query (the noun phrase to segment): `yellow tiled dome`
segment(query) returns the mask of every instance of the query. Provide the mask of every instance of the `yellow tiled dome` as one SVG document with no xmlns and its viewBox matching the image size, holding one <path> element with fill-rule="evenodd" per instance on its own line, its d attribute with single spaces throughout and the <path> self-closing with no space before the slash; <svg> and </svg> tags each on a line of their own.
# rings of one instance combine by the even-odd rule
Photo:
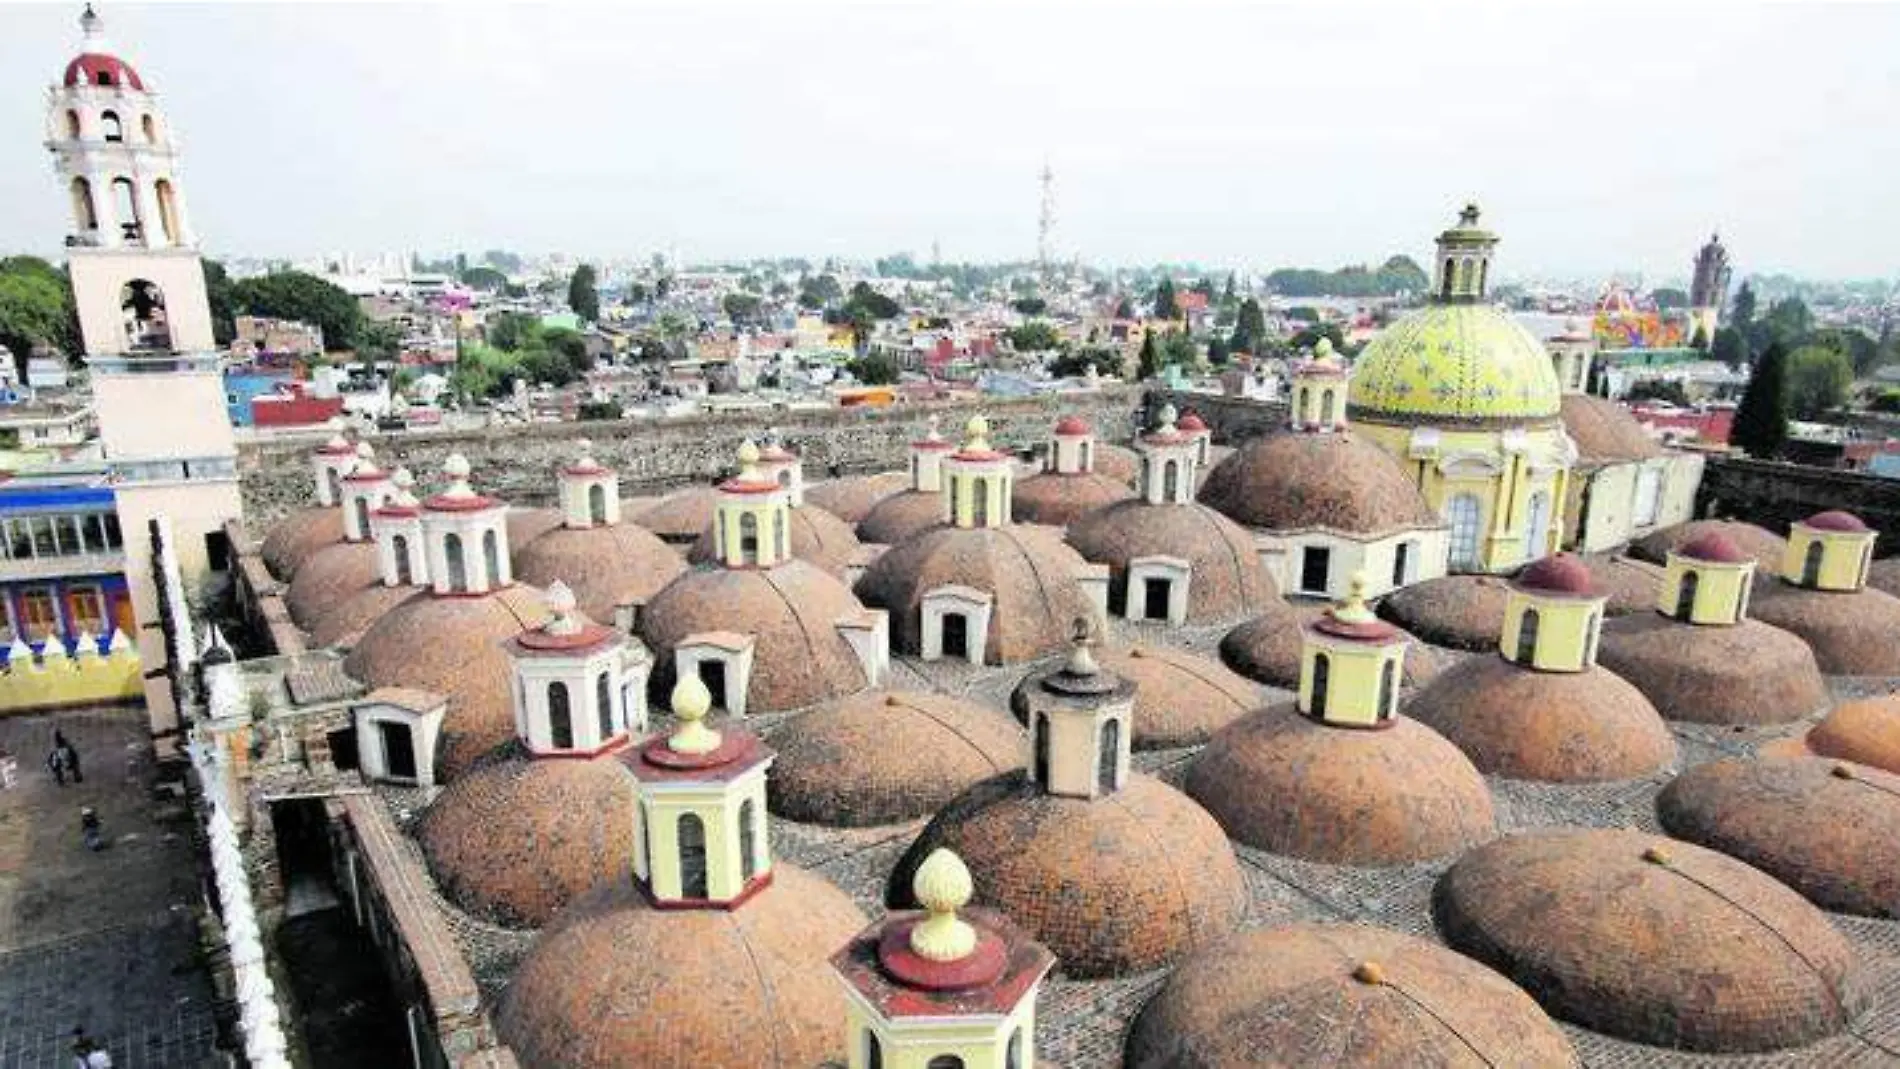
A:
<svg viewBox="0 0 1900 1069">
<path fill-rule="evenodd" d="M 1375 337 L 1356 361 L 1349 393 L 1352 417 L 1375 420 L 1397 416 L 1407 422 L 1495 422 L 1555 419 L 1560 415 L 1561 389 L 1545 349 L 1526 329 L 1507 314 L 1485 303 L 1436 304 L 1408 315 Z"/>
</svg>

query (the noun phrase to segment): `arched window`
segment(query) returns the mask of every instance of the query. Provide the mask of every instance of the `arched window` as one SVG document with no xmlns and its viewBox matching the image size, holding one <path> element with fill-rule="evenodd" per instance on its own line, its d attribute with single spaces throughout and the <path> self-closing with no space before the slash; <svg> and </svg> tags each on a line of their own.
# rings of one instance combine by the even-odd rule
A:
<svg viewBox="0 0 1900 1069">
<path fill-rule="evenodd" d="M 1488 260 L 1480 260 L 1477 265 L 1478 270 L 1475 291 L 1477 296 L 1482 297 L 1486 293 L 1488 270 Z"/>
<path fill-rule="evenodd" d="M 1330 426 L 1334 423 L 1335 400 L 1335 391 L 1329 389 L 1321 391 L 1321 414 L 1320 421 L 1323 426 Z"/>
<path fill-rule="evenodd" d="M 551 745 L 558 749 L 572 749 L 574 745 L 570 698 L 567 686 L 562 682 L 557 681 L 547 684 L 547 703 Z"/>
<path fill-rule="evenodd" d="M 1098 790 L 1104 794 L 1112 792 L 1118 788 L 1120 727 L 1120 720 L 1110 719 L 1103 724 L 1100 732 L 1098 762 Z"/>
<path fill-rule="evenodd" d="M 1024 1051 L 1025 1039 L 1022 1027 L 1018 1026 L 1011 1033 L 1006 1050 L 1006 1056 L 1005 1069 L 1022 1069 L 1024 1062 Z"/>
<path fill-rule="evenodd" d="M 788 513 L 786 509 L 779 508 L 773 510 L 774 544 L 774 562 L 782 562 L 789 557 L 787 542 L 787 521 Z"/>
<path fill-rule="evenodd" d="M 81 136 L 81 120 L 77 111 L 69 109 L 65 114 L 66 132 L 68 138 L 76 140 Z"/>
<path fill-rule="evenodd" d="M 973 527 L 988 527 L 989 512 L 988 489 L 988 480 L 980 477 L 970 479 L 972 507 L 973 509 L 972 518 Z"/>
<path fill-rule="evenodd" d="M 682 897 L 702 899 L 709 898 L 705 830 L 703 821 L 696 813 L 685 813 L 678 818 L 676 829 L 679 856 L 681 891 Z"/>
<path fill-rule="evenodd" d="M 83 177 L 75 177 L 71 183 L 74 217 L 79 228 L 83 231 L 96 231 L 98 227 L 98 217 L 90 183 Z"/>
<path fill-rule="evenodd" d="M 109 70 L 103 69 L 96 72 L 93 76 L 94 84 L 103 87 L 112 87 L 115 83 L 115 75 Z"/>
<path fill-rule="evenodd" d="M 1597 657 L 1597 647 L 1601 624 L 1600 614 L 1593 612 L 1589 618 L 1586 633 L 1586 643 L 1583 660 L 1585 668 L 1595 665 Z"/>
<path fill-rule="evenodd" d="M 1644 526 L 1654 524 L 1658 517 L 1662 484 L 1661 473 L 1654 468 L 1644 468 L 1638 473 L 1635 523 Z"/>
<path fill-rule="evenodd" d="M 164 294 L 156 284 L 144 279 L 136 279 L 127 283 L 121 290 L 121 304 L 125 327 L 127 349 L 137 351 L 170 351 L 171 338 Z"/>
<path fill-rule="evenodd" d="M 777 483 L 782 488 L 789 488 L 791 484 L 791 472 L 788 468 L 779 470 L 777 477 Z"/>
<path fill-rule="evenodd" d="M 597 674 L 595 692 L 599 737 L 599 741 L 603 746 L 615 733 L 615 721 L 614 696 L 609 675 L 606 671 Z"/>
<path fill-rule="evenodd" d="M 396 577 L 398 585 L 410 585 L 413 581 L 407 539 L 405 535 L 397 534 L 392 537 L 391 546 L 395 561 Z"/>
<path fill-rule="evenodd" d="M 1384 719 L 1391 717 L 1396 711 L 1397 689 L 1397 661 L 1387 660 L 1382 667 L 1379 700 L 1379 718 Z"/>
<path fill-rule="evenodd" d="M 607 523 L 607 508 L 605 487 L 597 483 L 588 488 L 588 502 L 590 523 L 601 525 Z"/>
<path fill-rule="evenodd" d="M 961 1057 L 954 1055 L 940 1055 L 930 1059 L 926 1064 L 926 1069 L 965 1069 L 965 1062 Z"/>
<path fill-rule="evenodd" d="M 499 548 L 499 538 L 495 530 L 491 528 L 483 533 L 482 542 L 485 570 L 489 589 L 499 588 L 502 584 Z"/>
<path fill-rule="evenodd" d="M 758 523 L 756 514 L 748 511 L 741 513 L 739 519 L 741 562 L 748 565 L 757 565 L 759 551 L 758 540 Z"/>
<path fill-rule="evenodd" d="M 758 870 L 756 854 L 756 830 L 755 826 L 756 812 L 755 801 L 748 799 L 741 804 L 738 814 L 738 833 L 742 881 L 750 881 Z"/>
<path fill-rule="evenodd" d="M 107 110 L 101 113 L 100 120 L 104 140 L 108 142 L 123 142 L 123 130 L 121 121 L 115 111 Z"/>
<path fill-rule="evenodd" d="M 1513 659 L 1519 664 L 1529 666 L 1534 664 L 1540 620 L 1539 614 L 1535 608 L 1529 608 L 1520 616 L 1516 648 Z"/>
<path fill-rule="evenodd" d="M 1449 528 L 1449 555 L 1451 567 L 1470 569 L 1479 565 L 1479 548 L 1482 507 L 1476 495 L 1469 493 L 1460 493 L 1451 498 L 1445 505 L 1444 515 Z"/>
<path fill-rule="evenodd" d="M 865 1069 L 883 1069 L 881 1044 L 876 1034 L 868 1029 L 864 1032 L 865 1044 Z"/>
<path fill-rule="evenodd" d="M 154 143 L 158 140 L 155 121 L 153 116 L 148 113 L 141 117 L 140 124 L 143 137 L 147 143 Z"/>
<path fill-rule="evenodd" d="M 1801 585 L 1807 587 L 1816 587 L 1819 581 L 1823 555 L 1823 545 L 1817 540 L 1810 542 L 1804 553 L 1801 581 Z"/>
<path fill-rule="evenodd" d="M 1441 279 L 1441 299 L 1448 299 L 1452 296 L 1455 276 L 1455 262 L 1452 258 L 1448 258 L 1444 261 Z"/>
<path fill-rule="evenodd" d="M 1086 472 L 1092 471 L 1092 443 L 1086 440 L 1079 445 L 1079 470 Z"/>
<path fill-rule="evenodd" d="M 1687 622 L 1692 618 L 1700 578 L 1696 571 L 1690 570 L 1684 573 L 1679 585 L 1676 606 L 1675 618 L 1680 621 Z"/>
<path fill-rule="evenodd" d="M 158 179 L 154 184 L 154 193 L 160 216 L 161 229 L 167 243 L 171 245 L 179 244 L 182 238 L 174 189 L 171 183 L 165 179 Z"/>
<path fill-rule="evenodd" d="M 340 473 L 334 468 L 326 468 L 324 477 L 327 485 L 331 502 L 340 503 L 342 496 Z"/>
<path fill-rule="evenodd" d="M 1330 657 L 1325 653 L 1315 653 L 1310 709 L 1311 715 L 1317 718 L 1323 717 L 1326 711 L 1330 671 Z"/>
<path fill-rule="evenodd" d="M 462 542 L 459 534 L 451 532 L 444 536 L 444 557 L 448 572 L 448 584 L 450 592 L 465 593 L 468 589 L 467 573 Z"/>
<path fill-rule="evenodd" d="M 1035 728 L 1034 749 L 1034 773 L 1037 783 L 1046 785 L 1049 778 L 1049 770 L 1051 745 L 1049 735 L 1050 723 L 1047 714 L 1039 712 Z"/>
<path fill-rule="evenodd" d="M 1170 502 L 1176 502 L 1179 484 L 1179 462 L 1171 459 L 1163 464 L 1163 501 Z"/>
<path fill-rule="evenodd" d="M 120 177 L 112 180 L 112 201 L 115 219 L 120 224 L 122 239 L 134 241 L 142 238 L 142 212 L 133 182 L 128 178 Z"/>
<path fill-rule="evenodd" d="M 1549 492 L 1542 490 L 1532 492 L 1528 505 L 1523 554 L 1526 560 L 1533 560 L 1544 556 L 1548 548 L 1547 542 L 1551 510 Z"/>
<path fill-rule="evenodd" d="M 1402 587 L 1410 581 L 1410 568 L 1413 545 L 1412 541 L 1402 541 L 1395 546 L 1392 585 L 1396 587 Z"/>
<path fill-rule="evenodd" d="M 1302 426 L 1310 426 L 1314 423 L 1312 408 L 1313 400 L 1312 396 L 1313 392 L 1310 388 L 1300 388 L 1298 406 L 1299 414 L 1299 421 Z"/>
<path fill-rule="evenodd" d="M 367 497 L 358 495 L 353 501 L 357 528 L 360 534 L 367 536 L 370 530 L 369 503 Z"/>
</svg>

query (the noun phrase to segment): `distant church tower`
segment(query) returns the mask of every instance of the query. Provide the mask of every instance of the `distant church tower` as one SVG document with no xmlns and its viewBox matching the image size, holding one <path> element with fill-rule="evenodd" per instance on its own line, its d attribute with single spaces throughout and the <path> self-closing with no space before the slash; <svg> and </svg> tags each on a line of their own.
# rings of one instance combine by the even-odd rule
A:
<svg viewBox="0 0 1900 1069">
<path fill-rule="evenodd" d="M 145 671 L 147 707 L 155 733 L 179 723 L 173 686 L 164 669 L 171 663 L 161 619 L 182 607 L 175 603 L 161 612 L 154 567 L 155 556 L 176 564 L 186 591 L 196 594 L 208 572 L 226 568 L 230 552 L 222 526 L 241 512 L 235 457 L 203 273 L 177 170 L 178 156 L 172 128 L 140 73 L 118 56 L 104 37 L 102 21 L 88 5 L 81 19 L 84 43 L 49 93 L 48 145 L 70 207 L 69 272 L 106 458 L 115 479 L 117 510 L 124 533 L 124 568 L 137 620 L 137 643 Z M 187 663 L 192 655 L 188 640 L 174 647 Z"/>
<path fill-rule="evenodd" d="M 1727 250 L 1720 244 L 1719 235 L 1712 234 L 1710 241 L 1700 249 L 1695 261 L 1690 297 L 1692 324 L 1692 338 L 1699 333 L 1705 344 L 1712 344 L 1730 283 L 1731 271 Z"/>
</svg>

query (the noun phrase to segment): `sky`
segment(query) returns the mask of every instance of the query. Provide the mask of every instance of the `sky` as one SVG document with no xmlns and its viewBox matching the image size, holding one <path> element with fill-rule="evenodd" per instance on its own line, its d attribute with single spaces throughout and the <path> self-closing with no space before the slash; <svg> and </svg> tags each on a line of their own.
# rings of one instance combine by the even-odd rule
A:
<svg viewBox="0 0 1900 1069">
<path fill-rule="evenodd" d="M 692 2 L 611 5 L 100 4 L 111 41 L 157 91 L 184 144 L 183 185 L 198 234 L 212 255 L 274 256 L 502 248 L 614 258 L 674 249 L 686 261 L 759 256 L 869 258 L 899 251 L 981 262 L 1034 256 L 1042 165 L 1055 172 L 1057 255 L 1103 265 L 1190 261 L 1245 269 L 1375 262 L 1400 251 L 1425 261 L 1434 235 L 1472 198 L 1501 237 L 1500 277 L 1684 276 L 1697 246 L 1719 228 L 1739 270 L 1826 278 L 1892 276 L 1900 266 L 1900 4 L 1448 4 L 960 3 Z M 56 253 L 69 220 L 44 147 L 47 89 L 76 50 L 78 4 L 0 6 L 0 251 Z"/>
</svg>

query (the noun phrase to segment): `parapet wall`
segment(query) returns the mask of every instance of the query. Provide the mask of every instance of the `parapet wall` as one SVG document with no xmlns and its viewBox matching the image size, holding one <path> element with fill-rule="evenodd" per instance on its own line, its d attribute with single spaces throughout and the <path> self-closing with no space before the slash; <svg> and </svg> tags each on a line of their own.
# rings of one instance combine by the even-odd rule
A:
<svg viewBox="0 0 1900 1069">
<path fill-rule="evenodd" d="M 1285 404 L 1214 394 L 1156 388 L 1146 392 L 1146 423 L 1165 405 L 1173 404 L 1179 413 L 1194 412 L 1209 426 L 1216 444 L 1233 445 L 1272 433 L 1285 427 L 1290 412 Z"/>
<path fill-rule="evenodd" d="M 1883 556 L 1900 551 L 1900 479 L 1801 465 L 1723 456 L 1710 456 L 1704 468 L 1696 509 L 1698 516 L 1741 519 L 1783 534 L 1791 523 L 1828 509 L 1840 509 L 1853 513 L 1882 534 L 1876 544 L 1876 553 Z"/>
</svg>

